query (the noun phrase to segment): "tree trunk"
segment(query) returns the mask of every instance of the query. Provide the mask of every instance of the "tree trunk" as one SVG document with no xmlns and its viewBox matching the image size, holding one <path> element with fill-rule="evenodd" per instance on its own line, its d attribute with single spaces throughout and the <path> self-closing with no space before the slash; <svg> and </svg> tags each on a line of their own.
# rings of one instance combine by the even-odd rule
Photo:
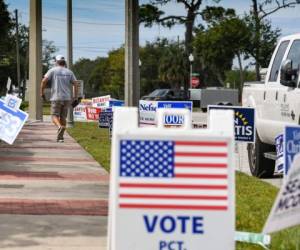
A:
<svg viewBox="0 0 300 250">
<path fill-rule="evenodd" d="M 185 24 L 186 31 L 185 32 L 185 46 L 187 55 L 190 55 L 188 54 L 192 53 L 192 46 L 193 34 L 193 30 L 195 19 L 194 13 L 190 10 L 188 11 L 187 20 Z"/>
<path fill-rule="evenodd" d="M 224 80 L 221 73 L 217 71 L 216 74 L 218 80 L 222 87 L 226 86 L 225 85 Z"/>
<path fill-rule="evenodd" d="M 195 19 L 195 14 L 193 9 L 189 9 L 188 11 L 187 18 L 185 25 L 186 30 L 185 33 L 185 47 L 187 59 L 189 56 L 193 51 L 192 43 L 193 39 L 193 30 Z M 185 89 L 186 91 L 189 87 L 189 75 L 191 74 L 187 74 L 185 84 Z M 190 64 L 189 60 L 186 60 L 187 64 L 187 68 L 189 68 L 189 64 Z"/>
<path fill-rule="evenodd" d="M 240 94 L 239 92 L 240 96 L 241 96 L 244 83 L 244 75 L 242 63 L 241 57 L 240 53 L 237 53 L 237 56 L 239 65 L 240 81 L 239 90 Z"/>
</svg>

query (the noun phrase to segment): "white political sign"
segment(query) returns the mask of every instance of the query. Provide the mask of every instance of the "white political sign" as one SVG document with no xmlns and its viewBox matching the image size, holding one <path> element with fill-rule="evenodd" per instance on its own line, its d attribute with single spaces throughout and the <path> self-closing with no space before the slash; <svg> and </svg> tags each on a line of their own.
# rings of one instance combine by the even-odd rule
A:
<svg viewBox="0 0 300 250">
<path fill-rule="evenodd" d="M 28 118 L 28 114 L 20 110 L 19 109 L 18 105 L 19 107 L 18 101 L 16 97 L 12 98 L 11 97 L 7 97 L 4 101 L 0 100 L 0 139 L 8 143 L 9 144 L 13 144 L 15 140 L 22 128 Z"/>
<path fill-rule="evenodd" d="M 300 223 L 300 170 L 300 154 L 297 154 L 294 159 L 283 186 L 282 186 L 274 204 L 271 211 L 263 230 L 263 233 L 270 233 L 274 232 L 293 226 L 299 225 Z"/>
<path fill-rule="evenodd" d="M 109 95 L 104 96 L 96 97 L 92 98 L 92 106 L 95 107 L 109 107 L 109 101 L 111 100 L 111 96 Z"/>
<path fill-rule="evenodd" d="M 139 120 L 141 125 L 156 125 L 156 117 L 157 101 L 152 101 L 140 100 L 139 103 Z"/>
<path fill-rule="evenodd" d="M 11 87 L 11 84 L 12 82 L 10 77 L 8 77 L 6 88 L 8 92 L 9 91 Z"/>
<path fill-rule="evenodd" d="M 108 240 L 108 250 L 197 250 L 201 249 L 218 250 L 233 250 L 235 246 L 235 191 L 233 149 L 234 151 L 233 111 L 224 111 L 214 110 L 212 115 L 217 118 L 211 123 L 220 124 L 221 120 L 224 127 L 220 126 L 216 129 L 197 130 L 191 129 L 191 116 L 188 110 L 180 110 L 160 109 L 158 117 L 163 117 L 166 112 L 185 115 L 184 124 L 180 129 L 166 129 L 162 119 L 158 118 L 158 127 L 138 128 L 138 113 L 136 108 L 116 108 L 114 114 L 114 126 L 112 142 L 112 150 L 109 221 Z"/>
<path fill-rule="evenodd" d="M 157 124 L 157 110 L 162 108 L 166 109 L 170 109 L 174 110 L 179 109 L 186 109 L 192 112 L 192 108 L 193 106 L 191 101 L 156 101 L 140 100 L 139 103 L 139 122 L 141 126 L 149 125 L 156 126 Z M 182 126 L 183 122 L 183 117 L 179 115 L 177 117 L 173 114 L 168 114 L 168 115 L 164 117 L 164 123 L 166 127 L 178 127 Z"/>
<path fill-rule="evenodd" d="M 78 105 L 73 109 L 73 113 L 74 121 L 87 121 L 86 108 L 88 106 L 80 104 Z"/>
<path fill-rule="evenodd" d="M 6 105 L 10 108 L 14 110 L 18 110 L 20 107 L 22 101 L 23 100 L 15 96 L 8 94 L 7 96 L 6 94 L 4 101 Z"/>
</svg>

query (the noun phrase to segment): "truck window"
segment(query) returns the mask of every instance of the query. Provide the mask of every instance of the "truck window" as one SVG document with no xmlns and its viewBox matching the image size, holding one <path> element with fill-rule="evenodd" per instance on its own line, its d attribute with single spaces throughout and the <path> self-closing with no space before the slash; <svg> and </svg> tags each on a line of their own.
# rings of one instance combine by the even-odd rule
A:
<svg viewBox="0 0 300 250">
<path fill-rule="evenodd" d="M 287 59 L 291 59 L 293 64 L 293 69 L 297 69 L 296 70 L 299 68 L 300 60 L 300 40 L 295 40 L 292 45 L 290 51 L 289 51 Z"/>
<path fill-rule="evenodd" d="M 275 57 L 273 63 L 271 70 L 270 76 L 269 79 L 270 82 L 275 82 L 277 79 L 281 64 L 282 60 L 286 50 L 289 43 L 289 41 L 285 41 L 281 43 L 278 49 Z"/>
</svg>

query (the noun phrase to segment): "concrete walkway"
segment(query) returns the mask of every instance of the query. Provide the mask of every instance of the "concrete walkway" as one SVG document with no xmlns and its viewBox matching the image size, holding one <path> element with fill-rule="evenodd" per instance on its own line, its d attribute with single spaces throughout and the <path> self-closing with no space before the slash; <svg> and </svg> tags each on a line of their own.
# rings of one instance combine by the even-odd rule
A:
<svg viewBox="0 0 300 250">
<path fill-rule="evenodd" d="M 12 147 L 0 141 L 0 249 L 28 249 L 33 250 L 37 249 L 44 250 L 51 249 L 70 250 L 88 250 L 105 249 L 106 243 L 107 206 L 108 192 L 108 173 L 66 133 L 65 138 L 65 143 L 56 143 L 56 128 L 48 122 L 27 124 Z"/>
</svg>

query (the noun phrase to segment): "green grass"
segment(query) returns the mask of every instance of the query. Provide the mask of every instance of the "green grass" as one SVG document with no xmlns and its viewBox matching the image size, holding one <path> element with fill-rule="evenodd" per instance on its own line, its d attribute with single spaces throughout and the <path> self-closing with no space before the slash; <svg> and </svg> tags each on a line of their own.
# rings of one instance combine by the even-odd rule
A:
<svg viewBox="0 0 300 250">
<path fill-rule="evenodd" d="M 256 178 L 237 172 L 236 177 L 236 230 L 240 231 L 255 232 L 260 233 L 262 230 L 278 192 L 277 188 Z M 300 226 L 278 232 L 271 235 L 271 249 L 278 250 L 296 250 L 297 240 L 299 239 L 298 245 L 300 242 Z M 248 244 L 238 244 L 237 250 L 251 250 L 262 249 L 261 247 Z"/>
<path fill-rule="evenodd" d="M 98 123 L 90 122 L 92 123 L 76 122 L 74 128 L 68 128 L 67 130 L 74 139 L 87 151 L 93 156 L 95 160 L 99 162 L 105 169 L 109 171 L 110 163 L 110 149 L 111 145 L 108 132 L 108 129 L 102 128 L 98 128 Z"/>
<path fill-rule="evenodd" d="M 278 192 L 277 188 L 256 178 L 237 172 L 236 175 L 236 230 L 241 231 L 260 233 L 262 230 L 272 206 Z M 82 147 L 86 149 L 105 169 L 109 171 L 110 163 L 110 147 L 111 145 L 108 133 L 108 129 L 99 129 L 97 123 L 76 123 L 74 128 L 67 129 L 72 137 L 76 139 Z M 300 227 L 295 227 L 293 228 L 272 234 L 272 241 L 270 249 L 275 250 L 295 250 L 298 238 L 300 244 Z M 236 249 L 239 250 L 257 250 L 262 249 L 262 247 L 252 244 L 238 243 Z"/>
</svg>

